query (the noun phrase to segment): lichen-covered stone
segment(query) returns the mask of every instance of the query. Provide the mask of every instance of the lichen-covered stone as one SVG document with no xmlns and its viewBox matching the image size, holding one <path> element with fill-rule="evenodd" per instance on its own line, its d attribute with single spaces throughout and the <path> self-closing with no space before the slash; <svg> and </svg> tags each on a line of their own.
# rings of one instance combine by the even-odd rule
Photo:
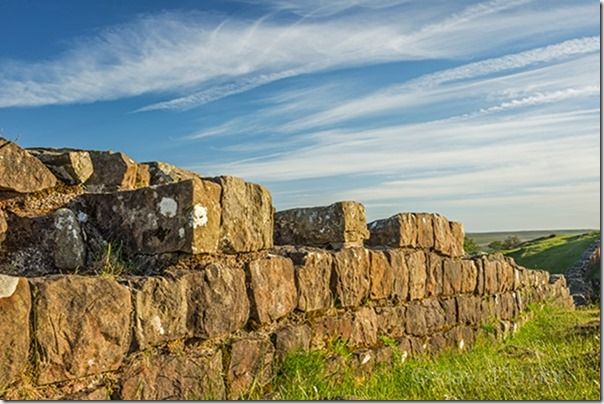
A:
<svg viewBox="0 0 604 404">
<path fill-rule="evenodd" d="M 278 360 L 282 360 L 289 354 L 293 352 L 305 351 L 309 350 L 312 333 L 311 328 L 305 324 L 294 325 L 290 324 L 281 328 L 275 332 L 275 353 Z"/>
<path fill-rule="evenodd" d="M 136 188 L 137 172 L 137 165 L 126 153 L 106 151 L 87 151 L 92 161 L 93 173 L 84 184 L 89 191 L 94 192 L 111 192 L 121 190 L 128 190 Z"/>
<path fill-rule="evenodd" d="M 388 218 L 374 221 L 368 224 L 370 235 L 369 239 L 366 244 L 373 246 L 386 246 L 398 248 L 408 247 L 413 248 L 417 246 L 418 230 L 416 216 L 412 213 L 399 213 Z"/>
<path fill-rule="evenodd" d="M 86 247 L 76 214 L 72 210 L 65 208 L 61 208 L 54 212 L 54 227 L 53 231 L 54 247 L 52 252 L 55 266 L 60 269 L 67 270 L 74 270 L 84 265 L 86 258 Z"/>
<path fill-rule="evenodd" d="M 149 173 L 149 185 L 153 186 L 156 185 L 162 185 L 200 177 L 197 173 L 177 167 L 168 163 L 157 161 L 142 163 L 138 166 L 145 166 Z"/>
<path fill-rule="evenodd" d="M 226 335 L 242 328 L 247 322 L 250 312 L 250 306 L 246 291 L 245 274 L 242 269 L 217 263 L 206 266 L 203 271 L 191 271 L 183 275 L 181 279 L 185 283 L 187 304 L 187 326 L 190 332 L 196 337 L 208 338 Z"/>
<path fill-rule="evenodd" d="M 133 300 L 135 308 L 135 334 L 138 346 L 142 349 L 167 342 L 171 340 L 187 337 L 187 313 L 186 284 L 181 280 L 176 280 L 160 277 L 147 277 L 132 283 L 133 295 Z"/>
<path fill-rule="evenodd" d="M 445 258 L 443 261 L 443 296 L 452 296 L 456 294 L 461 292 L 463 279 L 462 274 L 462 266 L 461 261 L 457 259 Z"/>
<path fill-rule="evenodd" d="M 381 300 L 390 298 L 392 294 L 392 289 L 394 282 L 394 273 L 384 252 L 380 251 L 370 251 L 370 298 L 374 300 Z"/>
<path fill-rule="evenodd" d="M 300 248 L 288 246 L 276 247 L 277 252 L 292 259 L 295 266 L 295 275 L 298 292 L 297 309 L 302 311 L 309 312 L 327 309 L 333 305 L 333 298 L 330 286 L 333 262 L 332 255 L 327 251 L 316 249 L 312 249 L 305 247 Z"/>
<path fill-rule="evenodd" d="M 48 384 L 113 370 L 119 368 L 129 348 L 130 336 L 131 299 L 129 289 L 107 278 L 94 278 L 73 275 L 60 277 L 41 278 L 34 281 L 36 299 L 34 303 L 35 336 L 39 349 L 38 376 L 38 384 Z"/>
<path fill-rule="evenodd" d="M 264 186 L 246 182 L 240 178 L 228 176 L 214 177 L 210 180 L 220 185 L 222 190 L 220 202 L 222 209 L 222 217 L 220 227 L 219 250 L 226 253 L 252 252 L 271 248 L 273 244 L 273 215 L 272 198 L 270 193 Z"/>
<path fill-rule="evenodd" d="M 94 171 L 91 157 L 87 151 L 71 149 L 33 148 L 32 148 L 27 150 L 45 164 L 55 176 L 66 184 L 73 185 L 85 183 L 92 175 Z"/>
<path fill-rule="evenodd" d="M 196 179 L 160 186 L 106 194 L 88 194 L 85 198 L 95 224 L 103 233 L 113 239 L 119 239 L 130 251 L 141 254 L 155 254 L 171 252 L 182 252 L 195 254 L 205 252 L 215 252 L 218 245 L 221 218 L 220 197 L 220 187 L 212 182 Z"/>
<path fill-rule="evenodd" d="M 228 388 L 227 399 L 232 400 L 237 399 L 243 396 L 253 385 L 261 387 L 267 384 L 270 380 L 272 373 L 272 364 L 274 356 L 274 348 L 271 342 L 268 338 L 260 336 L 242 338 L 234 341 L 231 346 L 230 355 L 230 362 L 226 370 L 227 390 Z"/>
<path fill-rule="evenodd" d="M 427 268 L 425 255 L 423 251 L 415 251 L 406 255 L 406 261 L 409 272 L 409 296 L 411 300 L 423 299 L 425 297 L 426 285 Z"/>
<path fill-rule="evenodd" d="M 369 267 L 370 263 L 368 250 L 361 248 L 347 248 L 334 253 L 334 263 L 335 285 L 336 296 L 341 307 L 347 307 L 358 306 L 368 297 L 370 288 Z"/>
<path fill-rule="evenodd" d="M 406 260 L 406 255 L 403 250 L 395 249 L 385 251 L 385 253 L 393 273 L 392 298 L 395 303 L 399 304 L 406 301 L 409 296 L 409 271 Z"/>
<path fill-rule="evenodd" d="M 0 191 L 6 191 L 22 193 L 29 193 L 41 191 L 48 188 L 54 187 L 57 183 L 57 179 L 47 167 L 42 162 L 14 143 L 3 138 L 0 138 Z"/>
<path fill-rule="evenodd" d="M 324 247 L 330 246 L 335 248 L 346 247 L 363 247 L 363 241 L 369 237 L 366 223 L 364 206 L 360 203 L 348 201 L 334 203 L 328 206 L 307 208 L 298 208 L 275 212 L 275 245 L 298 245 Z"/>
<path fill-rule="evenodd" d="M 218 351 L 185 352 L 173 354 L 139 354 L 125 368 L 121 378 L 121 390 L 119 395 L 122 400 L 143 400 L 147 401 L 164 400 L 225 400 L 225 388 L 223 379 L 222 354 Z"/>
<path fill-rule="evenodd" d="M 252 317 L 260 323 L 269 323 L 287 315 L 297 306 L 297 292 L 294 277 L 294 269 L 292 261 L 288 258 L 277 256 L 270 256 L 267 258 L 251 261 L 248 265 L 248 271 L 250 279 L 250 294 L 252 306 Z"/>
<path fill-rule="evenodd" d="M 2 326 L 2 332 L 0 332 L 0 386 L 6 386 L 16 381 L 22 373 L 26 366 L 28 361 L 30 341 L 30 319 L 31 297 L 29 284 L 25 278 L 12 277 L 0 274 L 0 322 Z"/>
</svg>

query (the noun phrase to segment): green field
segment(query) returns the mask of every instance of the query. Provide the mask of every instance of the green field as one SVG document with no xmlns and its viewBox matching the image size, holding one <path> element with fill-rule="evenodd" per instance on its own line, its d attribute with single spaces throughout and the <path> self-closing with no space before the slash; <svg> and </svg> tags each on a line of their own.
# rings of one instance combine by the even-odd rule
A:
<svg viewBox="0 0 604 404">
<path fill-rule="evenodd" d="M 553 237 L 544 237 L 523 243 L 520 247 L 510 250 L 504 252 L 504 254 L 513 257 L 518 264 L 528 268 L 533 268 L 544 269 L 552 273 L 563 273 L 576 262 L 579 260 L 584 251 L 600 237 L 600 232 L 590 232 L 581 234 L 557 234 Z"/>
<path fill-rule="evenodd" d="M 257 391 L 247 398 L 289 400 L 352 399 L 363 400 L 439 400 L 450 399 L 473 400 L 600 400 L 600 343 L 599 310 L 595 308 L 572 311 L 547 306 L 531 307 L 535 318 L 522 327 L 518 333 L 504 341 L 494 341 L 486 337 L 479 339 L 476 346 L 469 352 L 445 352 L 433 358 L 415 358 L 404 361 L 398 360 L 389 368 L 379 368 L 369 375 L 361 375 L 348 365 L 343 365 L 335 376 L 329 364 L 333 355 L 348 356 L 346 349 L 338 349 L 337 353 L 322 351 L 295 354 L 288 357 L 278 372 L 269 391 Z"/>
<path fill-rule="evenodd" d="M 488 244 L 494 241 L 502 241 L 511 236 L 517 236 L 522 242 L 548 236 L 552 234 L 561 235 L 575 235 L 593 232 L 593 229 L 576 229 L 574 230 L 546 230 L 524 231 L 509 231 L 493 232 L 467 233 L 466 235 L 474 240 L 481 248 L 486 248 Z"/>
</svg>

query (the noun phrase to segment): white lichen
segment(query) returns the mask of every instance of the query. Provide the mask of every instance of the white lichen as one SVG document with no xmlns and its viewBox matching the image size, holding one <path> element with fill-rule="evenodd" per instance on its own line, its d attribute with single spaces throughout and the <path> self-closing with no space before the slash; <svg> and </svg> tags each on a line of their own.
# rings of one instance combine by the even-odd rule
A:
<svg viewBox="0 0 604 404">
<path fill-rule="evenodd" d="M 208 221 L 207 208 L 202 205 L 199 204 L 195 205 L 191 214 L 191 223 L 190 223 L 193 228 L 201 227 L 206 225 Z"/>
<path fill-rule="evenodd" d="M 85 213 L 81 211 L 79 211 L 77 217 L 77 218 L 80 223 L 86 223 L 88 220 L 88 215 Z"/>
<path fill-rule="evenodd" d="M 161 215 L 162 215 L 169 218 L 176 216 L 177 211 L 178 207 L 178 203 L 173 199 L 172 198 L 162 197 L 162 198 L 158 205 L 159 210 Z"/>
<path fill-rule="evenodd" d="M 165 331 L 161 323 L 161 318 L 160 320 L 159 316 L 155 315 L 151 320 L 151 324 L 155 330 L 157 332 L 161 335 L 165 335 Z"/>
<path fill-rule="evenodd" d="M 185 230 L 184 228 L 180 228 L 178 232 L 180 238 L 184 238 L 185 234 Z"/>
<path fill-rule="evenodd" d="M 0 274 L 0 298 L 6 298 L 11 296 L 15 293 L 19 280 L 19 278 Z"/>
</svg>

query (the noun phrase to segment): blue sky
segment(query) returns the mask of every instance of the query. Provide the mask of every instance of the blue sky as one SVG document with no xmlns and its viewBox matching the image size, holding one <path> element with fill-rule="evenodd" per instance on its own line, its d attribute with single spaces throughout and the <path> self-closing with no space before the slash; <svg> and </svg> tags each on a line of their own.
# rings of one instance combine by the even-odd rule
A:
<svg viewBox="0 0 604 404">
<path fill-rule="evenodd" d="M 599 4 L 592 0 L 489 0 L 485 1 L 415 0 L 362 0 L 122 1 L 0 0 L 0 93 L 0 131 L 24 145 L 122 150 L 138 161 L 162 160 L 197 171 L 204 175 L 234 174 L 270 187 L 276 209 L 320 205 L 348 199 L 364 202 L 370 220 L 404 211 L 434 211 L 463 222 L 468 231 L 574 228 L 599 227 Z"/>
</svg>

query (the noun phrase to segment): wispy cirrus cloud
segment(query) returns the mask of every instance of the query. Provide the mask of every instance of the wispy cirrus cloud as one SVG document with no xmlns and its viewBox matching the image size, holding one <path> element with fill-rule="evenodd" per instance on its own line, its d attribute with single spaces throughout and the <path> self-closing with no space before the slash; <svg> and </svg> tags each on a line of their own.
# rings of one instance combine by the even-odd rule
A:
<svg viewBox="0 0 604 404">
<path fill-rule="evenodd" d="M 0 63 L 0 107 L 32 106 L 91 102 L 152 94 L 166 99 L 141 107 L 139 111 L 170 109 L 182 110 L 246 91 L 261 85 L 293 76 L 331 69 L 393 61 L 433 58 L 457 58 L 475 55 L 522 40 L 529 42 L 536 31 L 541 39 L 593 23 L 589 4 L 571 5 L 556 3 L 544 10 L 530 7 L 530 0 L 510 1 L 495 0 L 465 7 L 449 2 L 422 9 L 421 13 L 405 2 L 355 2 L 351 8 L 344 3 L 328 6 L 330 18 L 313 18 L 311 13 L 286 2 L 275 2 L 265 16 L 251 20 L 236 16 L 194 13 L 189 15 L 174 12 L 144 17 L 132 23 L 105 29 L 95 37 L 81 39 L 62 54 L 50 60 L 33 63 L 6 60 Z M 467 44 L 478 29 L 486 29 L 489 35 L 468 50 Z M 291 10 L 304 15 L 297 22 L 280 18 L 279 10 Z M 534 28 L 525 29 L 529 20 Z"/>
</svg>

